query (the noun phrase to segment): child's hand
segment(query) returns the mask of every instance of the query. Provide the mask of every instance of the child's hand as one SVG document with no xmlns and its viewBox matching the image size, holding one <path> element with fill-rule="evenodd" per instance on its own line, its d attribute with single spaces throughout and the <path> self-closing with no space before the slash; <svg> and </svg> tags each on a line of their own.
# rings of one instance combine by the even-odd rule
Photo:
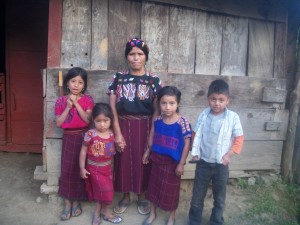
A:
<svg viewBox="0 0 300 225">
<path fill-rule="evenodd" d="M 71 101 L 74 106 L 77 102 L 77 96 L 72 94 L 69 96 L 69 98 Z"/>
<path fill-rule="evenodd" d="M 177 176 L 180 176 L 184 174 L 184 164 L 181 164 L 179 163 L 176 168 L 176 171 L 175 172 Z"/>
<path fill-rule="evenodd" d="M 230 160 L 230 155 L 231 154 L 227 153 L 222 157 L 221 163 L 226 166 L 227 165 L 229 164 Z"/>
<path fill-rule="evenodd" d="M 193 156 L 191 160 L 192 161 L 198 161 L 199 159 L 200 158 L 196 155 L 197 156 Z"/>
<path fill-rule="evenodd" d="M 81 178 L 85 179 L 89 177 L 87 176 L 91 174 L 84 168 L 82 169 L 80 169 Z"/>
<path fill-rule="evenodd" d="M 150 149 L 148 148 L 144 153 L 142 159 L 143 164 L 148 164 L 149 163 Z"/>
<path fill-rule="evenodd" d="M 72 100 L 68 98 L 67 102 L 67 106 L 70 110 L 72 108 L 73 104 Z"/>
</svg>

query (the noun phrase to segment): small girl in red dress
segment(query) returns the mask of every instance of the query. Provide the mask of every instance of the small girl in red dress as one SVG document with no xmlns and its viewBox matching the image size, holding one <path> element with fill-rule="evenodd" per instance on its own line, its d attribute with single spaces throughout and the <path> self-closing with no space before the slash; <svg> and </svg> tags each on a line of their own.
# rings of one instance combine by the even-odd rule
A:
<svg viewBox="0 0 300 225">
<path fill-rule="evenodd" d="M 88 193 L 88 197 L 90 201 L 96 201 L 96 206 L 93 218 L 93 225 L 97 225 L 101 223 L 101 210 L 102 208 L 103 220 L 113 223 L 118 223 L 122 222 L 122 218 L 113 214 L 110 206 L 112 203 L 114 194 L 112 176 L 112 160 L 115 153 L 114 140 L 115 140 L 113 132 L 111 128 L 113 120 L 113 115 L 110 106 L 105 103 L 97 103 L 93 109 L 92 115 L 95 128 L 86 132 L 80 154 L 80 158 L 79 160 L 81 177 L 86 180 L 86 189 Z"/>
</svg>

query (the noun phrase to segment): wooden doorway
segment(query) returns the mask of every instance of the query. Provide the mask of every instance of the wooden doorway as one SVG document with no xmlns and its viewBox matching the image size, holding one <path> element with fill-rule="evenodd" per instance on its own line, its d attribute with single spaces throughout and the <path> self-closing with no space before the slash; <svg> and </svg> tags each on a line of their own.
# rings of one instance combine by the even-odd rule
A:
<svg viewBox="0 0 300 225">
<path fill-rule="evenodd" d="M 1 7 L 1 11 L 5 16 L 4 29 L 5 39 L 5 66 L 0 73 L 4 73 L 5 85 L 5 112 L 4 116 L 5 122 L 5 133 L 0 135 L 4 140 L 0 141 L 0 151 L 23 152 L 35 152 L 42 153 L 43 131 L 43 87 L 41 69 L 46 68 L 47 62 L 47 47 L 48 25 L 48 18 L 49 0 L 30 0 L 26 1 L 20 0 L 5 0 L 5 7 Z"/>
</svg>

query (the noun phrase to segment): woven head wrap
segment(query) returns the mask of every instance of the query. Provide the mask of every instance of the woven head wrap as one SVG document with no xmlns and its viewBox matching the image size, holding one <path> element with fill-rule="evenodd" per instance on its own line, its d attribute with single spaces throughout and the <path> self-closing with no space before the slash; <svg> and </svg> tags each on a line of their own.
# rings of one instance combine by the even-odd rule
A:
<svg viewBox="0 0 300 225">
<path fill-rule="evenodd" d="M 133 47 L 137 47 L 141 49 L 144 53 L 146 57 L 146 60 L 148 60 L 149 48 L 146 43 L 142 40 L 138 38 L 134 38 L 129 40 L 128 41 L 126 44 L 125 53 L 125 57 L 126 59 L 128 55 L 130 51 L 131 51 Z"/>
</svg>

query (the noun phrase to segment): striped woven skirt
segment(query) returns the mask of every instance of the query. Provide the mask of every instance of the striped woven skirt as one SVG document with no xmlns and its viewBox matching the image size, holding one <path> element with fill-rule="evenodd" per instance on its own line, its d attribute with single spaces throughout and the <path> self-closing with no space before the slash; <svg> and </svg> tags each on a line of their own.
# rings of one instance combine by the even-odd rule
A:
<svg viewBox="0 0 300 225">
<path fill-rule="evenodd" d="M 63 197 L 70 200 L 83 200 L 87 199 L 87 194 L 85 190 L 85 181 L 81 178 L 80 174 L 79 161 L 79 156 L 81 148 L 83 141 L 84 130 L 65 130 L 63 136 L 62 150 L 61 161 L 61 174 L 59 182 L 59 187 L 58 194 Z"/>
<path fill-rule="evenodd" d="M 111 205 L 112 203 L 114 194 L 112 176 L 112 166 L 110 162 L 109 160 L 109 162 L 99 163 L 99 165 L 93 165 L 88 162 L 87 165 L 87 170 L 91 174 L 89 174 L 87 179 L 86 180 L 86 188 L 88 195 L 89 200 L 92 201 L 96 201 L 107 205 Z"/>
<path fill-rule="evenodd" d="M 152 160 L 152 166 L 147 195 L 147 199 L 151 202 L 156 206 L 166 211 L 172 211 L 177 209 L 179 201 L 180 185 L 181 178 L 176 175 L 175 172 L 178 163 L 170 163 L 170 160 L 167 159 L 168 163 L 156 163 L 155 160 Z M 171 158 L 163 155 L 156 154 L 152 152 L 151 160 L 154 156 L 156 160 L 160 159 L 164 160 L 164 158 Z"/>
<path fill-rule="evenodd" d="M 125 116 L 119 116 L 119 122 L 122 134 L 126 142 L 126 146 L 123 152 L 117 152 L 114 159 L 114 179 L 115 191 L 120 192 L 133 192 L 137 194 L 140 194 L 146 191 L 148 186 L 150 172 L 151 168 L 151 164 L 144 165 L 142 162 L 142 158 L 149 133 L 151 124 L 151 116 L 133 116 L 127 115 Z"/>
</svg>

